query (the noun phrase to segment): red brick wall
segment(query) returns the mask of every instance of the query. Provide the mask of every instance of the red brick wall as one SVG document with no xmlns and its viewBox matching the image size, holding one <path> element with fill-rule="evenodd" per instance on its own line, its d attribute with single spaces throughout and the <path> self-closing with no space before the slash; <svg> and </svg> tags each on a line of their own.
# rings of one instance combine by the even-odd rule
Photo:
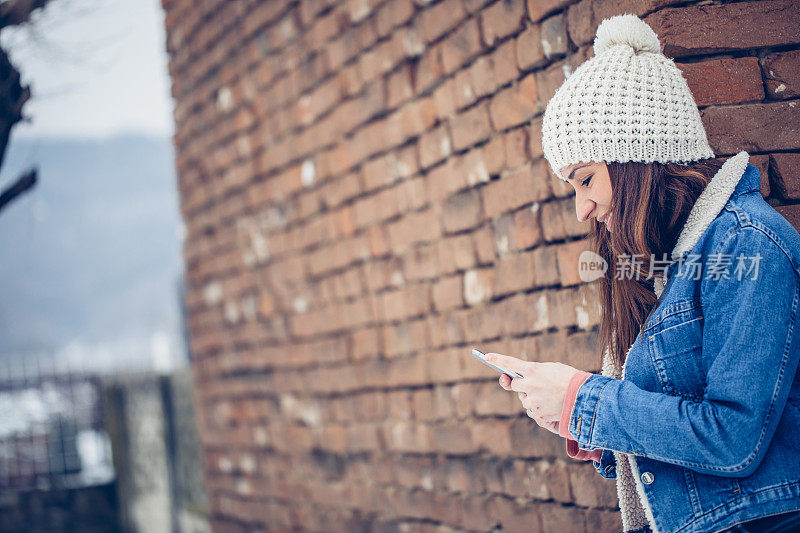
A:
<svg viewBox="0 0 800 533">
<path fill-rule="evenodd" d="M 595 284 L 581 284 L 574 267 L 589 226 L 576 221 L 571 189 L 551 175 L 541 153 L 540 128 L 543 108 L 567 73 L 590 56 L 594 32 L 601 19 L 627 11 L 645 16 L 685 74 L 701 109 L 714 151 L 723 157 L 746 149 L 763 174 L 763 195 L 800 227 L 800 4 L 791 0 L 746 1 L 696 5 L 671 0 L 387 1 L 299 1 L 164 0 L 175 108 L 177 164 L 186 237 L 187 303 L 205 458 L 205 473 L 216 531 L 301 530 L 438 531 L 437 527 L 539 531 L 619 531 L 615 482 L 600 478 L 591 465 L 568 458 L 563 440 L 527 419 L 515 394 L 499 389 L 497 376 L 467 355 L 471 346 L 545 361 L 556 360 L 590 371 L 600 371 Z"/>
</svg>

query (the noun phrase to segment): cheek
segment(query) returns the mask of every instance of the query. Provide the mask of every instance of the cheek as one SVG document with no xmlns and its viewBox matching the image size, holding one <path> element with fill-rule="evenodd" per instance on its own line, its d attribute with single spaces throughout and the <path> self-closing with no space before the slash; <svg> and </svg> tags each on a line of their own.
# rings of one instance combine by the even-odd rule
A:
<svg viewBox="0 0 800 533">
<path fill-rule="evenodd" d="M 610 187 L 608 187 L 598 190 L 595 196 L 597 203 L 604 206 L 611 206 L 611 192 Z"/>
<path fill-rule="evenodd" d="M 603 193 L 604 198 L 606 202 L 606 203 L 610 205 L 611 201 L 612 193 L 612 188 L 610 182 L 611 181 L 607 179 L 604 184 Z"/>
</svg>

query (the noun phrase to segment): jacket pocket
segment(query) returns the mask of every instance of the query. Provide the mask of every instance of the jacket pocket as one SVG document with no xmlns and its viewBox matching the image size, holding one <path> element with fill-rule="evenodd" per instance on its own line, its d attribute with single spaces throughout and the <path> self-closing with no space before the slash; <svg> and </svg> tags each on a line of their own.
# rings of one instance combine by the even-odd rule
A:
<svg viewBox="0 0 800 533">
<path fill-rule="evenodd" d="M 663 329 L 651 332 L 648 337 L 649 351 L 660 382 L 665 393 L 676 395 L 695 401 L 702 401 L 706 384 L 704 364 L 702 360 L 703 322 L 703 316 L 686 317 L 682 322 L 668 321 L 663 322 Z"/>
</svg>

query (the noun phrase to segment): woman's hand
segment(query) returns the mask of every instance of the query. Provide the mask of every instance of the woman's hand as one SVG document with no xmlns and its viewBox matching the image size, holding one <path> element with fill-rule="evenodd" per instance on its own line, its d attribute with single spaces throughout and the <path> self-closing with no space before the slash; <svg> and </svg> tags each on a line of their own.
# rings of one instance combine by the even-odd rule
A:
<svg viewBox="0 0 800 533">
<path fill-rule="evenodd" d="M 510 378 L 507 374 L 500 375 L 500 385 L 506 390 L 518 391 L 518 396 L 529 417 L 533 419 L 538 425 L 558 435 L 558 426 L 568 385 L 572 377 L 580 371 L 568 365 L 556 362 L 531 362 L 505 355 L 493 353 L 488 353 L 486 357 L 486 361 L 521 374 L 522 378 Z"/>
</svg>

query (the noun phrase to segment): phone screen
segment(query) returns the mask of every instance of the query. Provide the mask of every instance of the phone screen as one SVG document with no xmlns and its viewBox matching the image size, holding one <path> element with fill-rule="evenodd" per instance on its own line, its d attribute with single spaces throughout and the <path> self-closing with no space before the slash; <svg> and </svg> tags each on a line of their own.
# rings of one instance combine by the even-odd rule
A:
<svg viewBox="0 0 800 533">
<path fill-rule="evenodd" d="M 506 374 L 513 378 L 519 378 L 524 377 L 518 373 L 514 371 L 504 369 L 498 366 L 494 365 L 490 363 L 485 360 L 485 354 L 476 349 L 472 349 L 471 355 L 486 365 L 498 372 L 502 374 Z"/>
</svg>

